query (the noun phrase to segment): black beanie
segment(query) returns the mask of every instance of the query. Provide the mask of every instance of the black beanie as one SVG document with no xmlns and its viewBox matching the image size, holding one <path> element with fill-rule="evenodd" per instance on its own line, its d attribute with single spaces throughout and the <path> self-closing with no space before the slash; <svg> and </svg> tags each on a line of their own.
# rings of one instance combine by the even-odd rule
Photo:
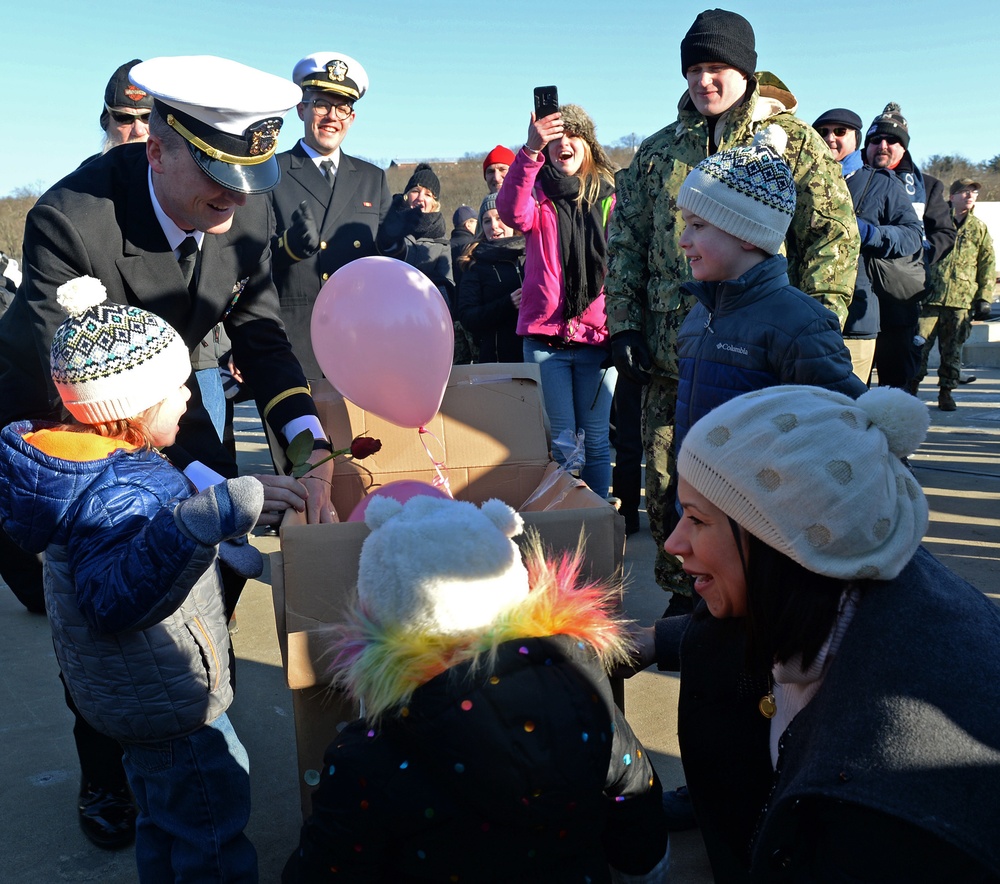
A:
<svg viewBox="0 0 1000 884">
<path fill-rule="evenodd" d="M 754 31 L 749 22 L 739 14 L 721 9 L 711 9 L 699 14 L 681 42 L 681 63 L 682 75 L 686 76 L 688 68 L 699 63 L 714 62 L 724 63 L 742 72 L 749 78 L 755 73 L 757 64 Z"/>
<path fill-rule="evenodd" d="M 415 169 L 402 193 L 407 193 L 415 187 L 422 186 L 429 190 L 436 200 L 440 198 L 440 181 L 430 165 L 421 163 Z"/>
<path fill-rule="evenodd" d="M 900 112 L 901 108 L 896 102 L 890 102 L 885 107 L 882 113 L 874 119 L 866 133 L 865 142 L 865 147 L 877 136 L 898 138 L 903 148 L 907 149 L 910 138 L 907 121 Z"/>
</svg>

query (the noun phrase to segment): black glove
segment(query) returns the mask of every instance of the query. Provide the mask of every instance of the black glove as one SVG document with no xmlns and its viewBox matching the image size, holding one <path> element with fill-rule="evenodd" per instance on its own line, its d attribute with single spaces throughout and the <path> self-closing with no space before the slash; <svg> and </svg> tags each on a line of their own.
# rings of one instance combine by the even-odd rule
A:
<svg viewBox="0 0 1000 884">
<path fill-rule="evenodd" d="M 292 214 L 292 223 L 281 235 L 279 239 L 280 246 L 296 261 L 310 257 L 318 251 L 320 241 L 319 232 L 307 202 L 303 200 Z"/>
<path fill-rule="evenodd" d="M 408 231 L 407 214 L 410 210 L 404 204 L 402 194 L 394 194 L 389 212 L 379 228 L 377 238 L 377 245 L 381 252 L 391 255 L 400 250 L 400 246 Z"/>
<path fill-rule="evenodd" d="M 630 330 L 617 333 L 611 338 L 612 358 L 618 372 L 629 380 L 641 385 L 650 382 L 651 357 L 642 333 L 638 331 Z"/>
<path fill-rule="evenodd" d="M 978 321 L 984 321 L 989 319 L 991 315 L 991 302 L 984 299 L 977 299 L 973 302 L 972 309 L 972 319 Z"/>
<path fill-rule="evenodd" d="M 252 475 L 228 480 L 212 486 L 179 503 L 174 511 L 174 521 L 184 533 L 196 541 L 208 545 L 215 545 L 230 539 L 243 537 L 254 527 L 260 514 L 264 500 L 263 485 Z"/>
</svg>

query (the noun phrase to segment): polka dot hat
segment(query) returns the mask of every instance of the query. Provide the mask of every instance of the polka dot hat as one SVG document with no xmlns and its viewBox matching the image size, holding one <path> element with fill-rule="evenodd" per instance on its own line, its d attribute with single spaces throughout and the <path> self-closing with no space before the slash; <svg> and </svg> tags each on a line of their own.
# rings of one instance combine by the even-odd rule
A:
<svg viewBox="0 0 1000 884">
<path fill-rule="evenodd" d="M 898 388 L 875 388 L 856 400 L 818 387 L 788 385 L 751 392 L 722 404 L 696 423 L 685 438 L 678 460 L 678 474 L 750 533 L 813 572 L 841 579 L 892 579 L 911 558 L 925 534 L 929 521 L 926 497 L 901 459 L 915 451 L 925 437 L 930 422 L 925 404 Z"/>
</svg>

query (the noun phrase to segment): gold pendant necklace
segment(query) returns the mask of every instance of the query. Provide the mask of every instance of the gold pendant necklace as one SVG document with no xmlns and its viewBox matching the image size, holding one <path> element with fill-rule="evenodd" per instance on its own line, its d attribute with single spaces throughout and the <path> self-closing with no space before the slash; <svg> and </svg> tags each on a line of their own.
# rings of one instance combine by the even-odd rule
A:
<svg viewBox="0 0 1000 884">
<path fill-rule="evenodd" d="M 758 704 L 758 708 L 762 716 L 768 719 L 772 719 L 776 713 L 776 701 L 773 693 L 770 689 L 765 695 L 761 697 Z"/>
</svg>

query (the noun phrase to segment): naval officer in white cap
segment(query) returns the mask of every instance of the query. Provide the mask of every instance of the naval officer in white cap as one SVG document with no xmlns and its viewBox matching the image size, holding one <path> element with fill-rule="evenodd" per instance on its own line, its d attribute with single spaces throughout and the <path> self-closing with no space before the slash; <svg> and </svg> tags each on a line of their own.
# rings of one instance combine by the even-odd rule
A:
<svg viewBox="0 0 1000 884">
<path fill-rule="evenodd" d="M 290 151 L 276 156 L 282 175 L 279 185 L 270 192 L 277 225 L 272 243 L 274 278 L 289 339 L 308 379 L 323 377 L 312 349 L 310 327 L 312 309 L 321 286 L 338 269 L 356 258 L 379 255 L 375 242 L 378 230 L 391 205 L 391 194 L 384 171 L 370 163 L 342 152 L 342 144 L 356 118 L 355 105 L 368 92 L 369 78 L 363 66 L 353 58 L 336 50 L 314 52 L 297 62 L 291 77 L 302 90 L 296 109 L 304 128 L 303 136 Z"/>
<path fill-rule="evenodd" d="M 270 243 L 273 215 L 266 193 L 278 183 L 280 173 L 274 154 L 283 116 L 302 98 L 294 83 L 226 59 L 202 56 L 149 59 L 131 68 L 131 82 L 154 98 L 148 142 L 123 145 L 77 169 L 42 195 L 27 216 L 24 237 L 22 286 L 0 323 L 0 426 L 21 418 L 61 418 L 60 405 L 47 370 L 50 342 L 64 315 L 56 300 L 56 288 L 81 275 L 97 277 L 106 287 L 109 301 L 138 306 L 159 315 L 178 331 L 191 350 L 222 320 L 232 340 L 234 361 L 255 392 L 261 415 L 277 438 L 287 440 L 307 429 L 315 438 L 314 463 L 332 450 L 320 423 L 304 375 L 283 330 L 271 272 Z M 86 835 L 102 847 L 121 847 L 132 838 L 134 814 L 120 761 L 121 749 L 78 718 L 75 733 L 83 771 L 79 816 Z M 201 488 L 237 474 L 235 459 L 223 446 L 202 405 L 197 384 L 190 383 L 191 397 L 174 445 L 163 452 Z M 305 511 L 310 522 L 336 520 L 329 498 L 332 460 L 297 481 L 290 477 L 262 476 L 271 524 L 288 505 Z M 223 573 L 230 614 L 244 582 L 242 561 L 237 554 Z M 0 577 L 11 569 L 24 570 L 25 556 L 0 530 Z"/>
</svg>

